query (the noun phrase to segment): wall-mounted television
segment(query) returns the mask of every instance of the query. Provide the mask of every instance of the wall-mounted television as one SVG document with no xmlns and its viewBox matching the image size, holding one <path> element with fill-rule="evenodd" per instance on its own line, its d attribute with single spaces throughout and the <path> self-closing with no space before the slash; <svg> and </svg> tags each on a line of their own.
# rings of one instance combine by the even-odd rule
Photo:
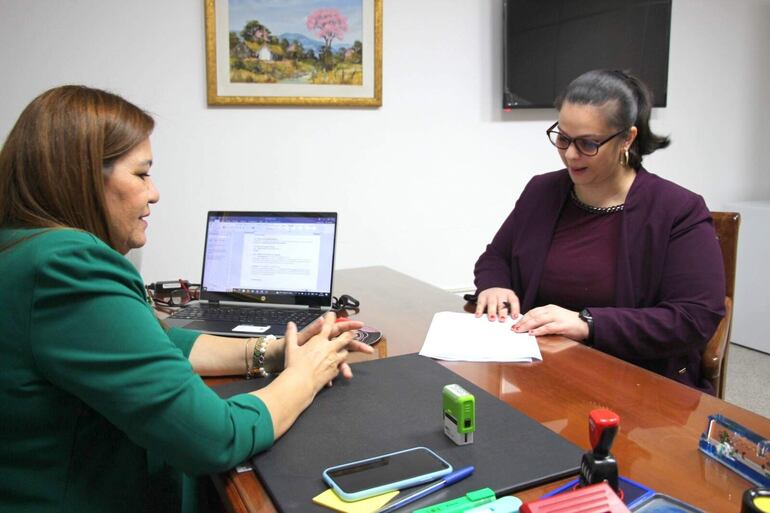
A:
<svg viewBox="0 0 770 513">
<path fill-rule="evenodd" d="M 504 22 L 504 42 L 503 109 L 552 107 L 556 96 L 575 78 L 585 71 L 602 68 L 628 70 L 643 80 L 653 92 L 653 106 L 666 107 L 671 13 L 671 0 L 503 0 Z"/>
</svg>

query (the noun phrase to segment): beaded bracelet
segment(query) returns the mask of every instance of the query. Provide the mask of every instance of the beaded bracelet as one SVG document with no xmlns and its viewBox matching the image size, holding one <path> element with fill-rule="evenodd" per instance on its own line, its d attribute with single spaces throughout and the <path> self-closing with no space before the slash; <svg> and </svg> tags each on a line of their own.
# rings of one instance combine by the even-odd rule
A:
<svg viewBox="0 0 770 513">
<path fill-rule="evenodd" d="M 276 336 L 268 335 L 270 336 L 256 338 L 256 342 L 253 350 L 252 361 L 250 367 L 247 362 L 247 373 L 246 378 L 250 379 L 256 376 L 267 377 L 271 374 L 265 370 L 265 356 L 267 348 L 270 342 L 276 340 Z"/>
</svg>

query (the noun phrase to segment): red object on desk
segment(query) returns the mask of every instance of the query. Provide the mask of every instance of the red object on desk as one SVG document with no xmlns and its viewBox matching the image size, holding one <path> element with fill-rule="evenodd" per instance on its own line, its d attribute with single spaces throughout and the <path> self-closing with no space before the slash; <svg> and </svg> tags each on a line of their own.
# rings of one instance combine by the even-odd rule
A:
<svg viewBox="0 0 770 513">
<path fill-rule="evenodd" d="M 616 434 L 619 426 L 620 418 L 617 414 L 610 410 L 606 409 L 595 409 L 590 412 L 589 419 L 589 428 L 590 442 L 594 452 L 600 456 L 605 456 L 609 454 L 609 451 Z"/>
<path fill-rule="evenodd" d="M 630 511 L 610 487 L 605 483 L 600 483 L 560 494 L 554 496 L 523 504 L 519 511 L 523 513 L 554 513 L 558 512 L 583 513 L 630 513 Z"/>
</svg>

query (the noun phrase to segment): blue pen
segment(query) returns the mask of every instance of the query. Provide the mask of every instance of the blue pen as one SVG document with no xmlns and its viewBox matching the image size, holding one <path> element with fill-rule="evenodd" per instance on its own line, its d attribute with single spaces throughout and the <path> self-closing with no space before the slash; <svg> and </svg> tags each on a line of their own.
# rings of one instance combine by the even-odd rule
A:
<svg viewBox="0 0 770 513">
<path fill-rule="evenodd" d="M 417 490 L 412 493 L 387 504 L 375 513 L 388 513 L 402 507 L 426 496 L 443 488 L 451 485 L 469 476 L 476 470 L 474 466 L 468 466 L 449 474 L 445 477 L 437 481 Z"/>
</svg>

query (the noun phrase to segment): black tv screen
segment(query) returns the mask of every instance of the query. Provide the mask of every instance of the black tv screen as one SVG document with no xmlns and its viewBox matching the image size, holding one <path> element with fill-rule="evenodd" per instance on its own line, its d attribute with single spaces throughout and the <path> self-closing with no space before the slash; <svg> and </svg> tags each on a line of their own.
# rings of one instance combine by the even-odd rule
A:
<svg viewBox="0 0 770 513">
<path fill-rule="evenodd" d="M 617 69 L 630 71 L 644 81 L 652 91 L 654 107 L 666 106 L 671 12 L 671 0 L 503 0 L 504 18 L 504 42 L 503 109 L 552 107 L 556 97 L 571 81 L 582 73 L 594 69 Z"/>
</svg>

